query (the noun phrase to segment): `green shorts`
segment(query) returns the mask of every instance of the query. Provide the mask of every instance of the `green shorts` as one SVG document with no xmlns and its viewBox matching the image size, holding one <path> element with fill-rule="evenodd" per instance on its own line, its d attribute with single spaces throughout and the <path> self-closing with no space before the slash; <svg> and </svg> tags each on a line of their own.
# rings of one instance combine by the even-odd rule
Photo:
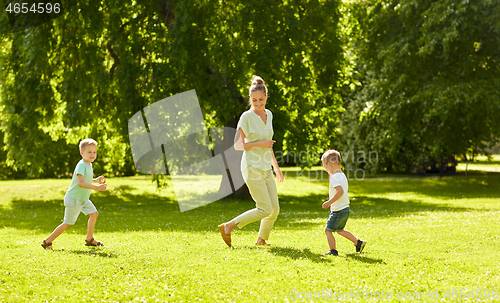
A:
<svg viewBox="0 0 500 303">
<path fill-rule="evenodd" d="M 81 212 L 87 215 L 92 213 L 97 212 L 97 210 L 93 203 L 89 200 L 85 201 L 81 201 L 70 198 L 65 196 L 64 201 L 65 210 L 64 223 L 70 225 L 74 225 L 80 213 Z"/>
</svg>

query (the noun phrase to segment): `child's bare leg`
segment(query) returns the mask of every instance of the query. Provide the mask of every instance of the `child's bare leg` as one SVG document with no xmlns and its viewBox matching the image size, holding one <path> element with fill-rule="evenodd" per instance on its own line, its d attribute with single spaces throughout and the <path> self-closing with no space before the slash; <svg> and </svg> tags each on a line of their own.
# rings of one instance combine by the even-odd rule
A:
<svg viewBox="0 0 500 303">
<path fill-rule="evenodd" d="M 336 242 L 332 232 L 327 230 L 325 230 L 325 232 L 330 249 L 336 250 Z"/>
<path fill-rule="evenodd" d="M 357 244 L 358 239 L 350 232 L 346 230 L 342 230 L 344 231 L 338 232 L 338 234 L 346 238 L 355 244 Z"/>
<path fill-rule="evenodd" d="M 87 241 L 91 241 L 92 240 L 95 226 L 97 217 L 98 217 L 98 212 L 94 212 L 94 213 L 89 214 L 89 217 L 87 229 L 87 234 L 86 239 Z"/>
<path fill-rule="evenodd" d="M 52 242 L 68 228 L 72 225 L 62 223 L 52 232 L 50 236 L 46 239 L 44 240 L 48 243 L 50 243 Z"/>
</svg>

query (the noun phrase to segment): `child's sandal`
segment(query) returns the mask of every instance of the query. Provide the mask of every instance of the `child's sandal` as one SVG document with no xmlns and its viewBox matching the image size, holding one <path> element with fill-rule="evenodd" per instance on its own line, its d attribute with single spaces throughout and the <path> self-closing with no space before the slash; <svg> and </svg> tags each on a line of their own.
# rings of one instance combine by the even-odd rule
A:
<svg viewBox="0 0 500 303">
<path fill-rule="evenodd" d="M 103 243 L 99 241 L 97 241 L 93 238 L 90 240 L 85 240 L 85 245 L 88 246 L 103 246 Z M 95 245 L 94 243 L 95 240 Z"/>
<path fill-rule="evenodd" d="M 43 240 L 42 244 L 41 245 L 43 248 L 47 250 L 48 249 L 52 249 L 52 242 L 46 242 L 46 240 Z"/>
</svg>

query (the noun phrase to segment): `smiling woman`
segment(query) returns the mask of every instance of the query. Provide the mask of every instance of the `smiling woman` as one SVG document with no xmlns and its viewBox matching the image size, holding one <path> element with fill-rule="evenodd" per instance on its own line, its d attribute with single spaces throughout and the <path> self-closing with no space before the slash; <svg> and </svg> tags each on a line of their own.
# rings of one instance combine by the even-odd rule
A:
<svg viewBox="0 0 500 303">
<path fill-rule="evenodd" d="M 266 241 L 279 213 L 279 206 L 277 190 L 271 167 L 274 168 L 278 182 L 283 182 L 283 175 L 276 160 L 272 147 L 275 142 L 272 138 L 273 134 L 272 119 L 272 113 L 265 108 L 268 96 L 268 91 L 264 81 L 261 77 L 253 76 L 249 92 L 249 103 L 252 108 L 242 114 L 237 126 L 237 134 L 235 142 L 235 148 L 244 151 L 241 163 L 242 174 L 252 197 L 256 203 L 256 207 L 238 216 L 229 222 L 219 225 L 221 236 L 227 245 L 231 247 L 231 232 L 236 226 L 240 228 L 258 220 L 262 220 L 256 245 L 268 245 Z"/>
</svg>

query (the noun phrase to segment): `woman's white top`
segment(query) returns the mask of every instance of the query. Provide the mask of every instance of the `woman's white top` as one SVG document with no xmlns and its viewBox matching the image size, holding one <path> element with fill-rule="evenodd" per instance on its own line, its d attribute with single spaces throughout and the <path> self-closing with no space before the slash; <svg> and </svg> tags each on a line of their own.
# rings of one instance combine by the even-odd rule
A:
<svg viewBox="0 0 500 303">
<path fill-rule="evenodd" d="M 268 109 L 264 109 L 267 116 L 267 123 L 265 123 L 260 116 L 250 109 L 242 114 L 237 126 L 237 131 L 241 128 L 246 137 L 246 142 L 248 143 L 265 140 L 271 140 L 274 134 L 273 130 L 272 121 L 273 115 Z M 272 153 L 271 148 L 265 148 L 259 147 L 248 151 L 244 151 L 242 156 L 241 167 L 242 172 L 248 166 L 263 170 L 270 170 L 272 165 Z"/>
</svg>

